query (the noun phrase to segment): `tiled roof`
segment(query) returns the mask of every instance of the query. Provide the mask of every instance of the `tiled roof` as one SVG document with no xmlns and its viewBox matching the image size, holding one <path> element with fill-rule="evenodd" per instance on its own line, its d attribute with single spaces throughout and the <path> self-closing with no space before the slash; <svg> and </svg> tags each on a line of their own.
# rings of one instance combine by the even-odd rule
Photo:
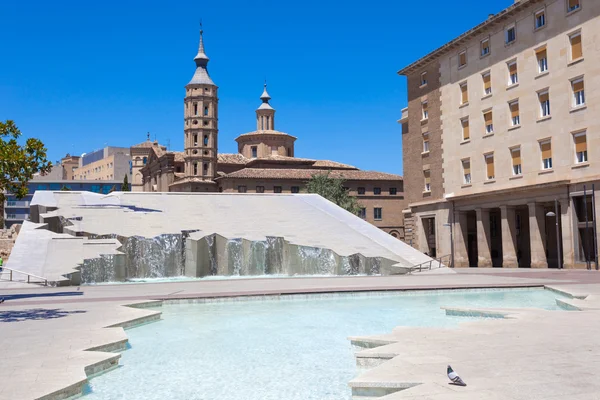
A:
<svg viewBox="0 0 600 400">
<path fill-rule="evenodd" d="M 174 155 L 174 161 L 177 162 L 184 162 L 184 152 L 172 152 Z"/>
<path fill-rule="evenodd" d="M 268 155 L 270 156 L 253 159 L 248 161 L 248 164 L 254 163 L 262 161 L 274 161 L 288 163 L 302 163 L 304 164 L 309 163 L 314 163 L 315 160 L 296 157 L 292 157 L 277 155 Z"/>
<path fill-rule="evenodd" d="M 331 168 L 350 169 L 359 169 L 351 165 L 340 163 L 334 161 L 326 160 L 318 160 L 312 165 L 317 168 L 321 167 L 322 168 Z"/>
<path fill-rule="evenodd" d="M 286 179 L 309 180 L 313 175 L 320 174 L 325 174 L 329 173 L 330 177 L 341 178 L 348 180 L 374 180 L 397 181 L 402 181 L 403 177 L 398 175 L 372 171 L 348 170 L 333 170 L 311 169 L 274 169 L 252 168 L 245 168 L 216 179 Z"/>
<path fill-rule="evenodd" d="M 241 165 L 248 163 L 250 160 L 238 153 L 220 153 L 218 154 L 217 163 L 220 164 L 243 164 Z"/>
<path fill-rule="evenodd" d="M 255 131 L 242 134 L 238 136 L 238 139 L 244 137 L 248 136 L 261 135 L 283 135 L 288 136 L 294 139 L 298 139 L 297 138 L 284 132 L 272 130 L 264 130 L 262 131 Z"/>
<path fill-rule="evenodd" d="M 146 140 L 146 141 L 130 147 L 137 148 L 150 148 L 154 146 L 161 147 L 164 149 L 167 147 L 159 145 L 160 144 L 156 141 L 153 142 L 149 140 Z"/>
</svg>

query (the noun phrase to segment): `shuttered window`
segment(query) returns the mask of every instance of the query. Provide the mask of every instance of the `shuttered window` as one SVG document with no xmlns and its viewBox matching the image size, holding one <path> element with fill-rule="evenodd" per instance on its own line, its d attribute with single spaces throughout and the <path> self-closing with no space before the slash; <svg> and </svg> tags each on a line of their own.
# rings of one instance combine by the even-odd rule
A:
<svg viewBox="0 0 600 400">
<path fill-rule="evenodd" d="M 489 73 L 482 75 L 483 79 L 484 89 L 484 95 L 488 95 L 492 93 L 491 80 L 491 74 Z"/>
<path fill-rule="evenodd" d="M 466 118 L 461 121 L 463 133 L 463 140 L 467 140 L 470 139 L 470 135 L 469 120 L 470 119 Z"/>
<path fill-rule="evenodd" d="M 459 53 L 459 67 L 462 67 L 466 65 L 467 61 L 467 56 L 466 51 L 462 51 L 464 52 Z"/>
<path fill-rule="evenodd" d="M 580 0 L 568 0 L 568 10 L 566 11 L 570 12 L 574 11 L 580 8 Z"/>
<path fill-rule="evenodd" d="M 422 105 L 422 119 L 424 120 L 428 119 L 428 104 L 427 102 L 423 102 Z"/>
<path fill-rule="evenodd" d="M 579 33 L 575 34 L 570 37 L 571 47 L 571 58 L 572 60 L 576 60 L 582 57 L 583 57 L 582 44 L 582 35 Z"/>
<path fill-rule="evenodd" d="M 587 152 L 587 146 L 586 133 L 579 133 L 574 135 L 575 148 L 576 156 L 576 163 L 584 163 L 588 161 Z"/>
<path fill-rule="evenodd" d="M 518 83 L 517 62 L 513 62 L 508 65 L 509 73 L 509 80 L 508 84 L 511 85 Z"/>
<path fill-rule="evenodd" d="M 489 180 L 495 179 L 494 158 L 493 154 L 487 154 L 489 155 L 485 155 L 487 178 Z"/>
<path fill-rule="evenodd" d="M 540 142 L 541 155 L 542 157 L 542 168 L 545 169 L 552 169 L 552 154 L 551 141 Z"/>
<path fill-rule="evenodd" d="M 545 91 L 546 92 L 541 92 L 538 94 L 540 106 L 540 115 L 541 117 L 545 117 L 550 116 L 550 107 L 549 92 Z"/>
<path fill-rule="evenodd" d="M 536 51 L 536 55 L 538 64 L 538 72 L 541 73 L 548 71 L 547 51 L 545 47 Z"/>
<path fill-rule="evenodd" d="M 493 124 L 493 117 L 491 109 L 490 111 L 484 112 L 485 130 L 487 134 L 493 133 L 494 129 Z"/>
<path fill-rule="evenodd" d="M 424 172 L 423 170 L 424 178 L 424 189 L 426 192 L 430 192 L 431 190 L 430 171 L 431 170 L 425 170 Z"/>
<path fill-rule="evenodd" d="M 579 79 L 572 82 L 573 93 L 574 97 L 574 104 L 573 104 L 575 107 L 584 105 L 585 103 L 584 81 L 583 79 Z"/>
<path fill-rule="evenodd" d="M 490 54 L 490 50 L 489 39 L 485 39 L 481 41 L 481 55 L 482 57 L 487 55 Z"/>
<path fill-rule="evenodd" d="M 467 83 L 463 83 L 465 84 L 460 85 L 461 93 L 461 104 L 465 104 L 468 103 L 468 88 Z"/>
<path fill-rule="evenodd" d="M 512 164 L 513 171 L 513 175 L 520 175 L 522 174 L 521 159 L 521 152 L 520 148 L 515 148 L 511 150 Z"/>
<path fill-rule="evenodd" d="M 510 103 L 509 102 L 509 106 L 511 115 L 511 120 L 512 126 L 516 126 L 520 125 L 519 103 L 520 102 L 516 101 L 515 101 Z"/>
<path fill-rule="evenodd" d="M 463 174 L 463 180 L 464 184 L 471 184 L 471 174 L 470 163 L 470 159 L 465 159 L 467 160 L 462 160 Z"/>
</svg>

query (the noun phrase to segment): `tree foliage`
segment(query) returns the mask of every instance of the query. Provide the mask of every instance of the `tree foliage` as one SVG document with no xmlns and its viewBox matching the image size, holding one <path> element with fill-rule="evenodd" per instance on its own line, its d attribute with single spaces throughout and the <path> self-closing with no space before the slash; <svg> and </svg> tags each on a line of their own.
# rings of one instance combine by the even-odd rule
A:
<svg viewBox="0 0 600 400">
<path fill-rule="evenodd" d="M 124 179 L 121 187 L 121 191 L 124 192 L 130 191 L 130 187 L 128 182 L 128 178 L 127 173 L 124 177 Z"/>
<path fill-rule="evenodd" d="M 360 209 L 360 205 L 355 197 L 350 196 L 348 192 L 343 186 L 344 180 L 343 178 L 335 178 L 331 177 L 329 172 L 326 174 L 319 174 L 313 175 L 307 184 L 307 189 L 308 193 L 313 193 L 318 194 L 348 211 L 357 215 Z"/>
<path fill-rule="evenodd" d="M 45 174 L 51 171 L 52 164 L 46 158 L 46 149 L 43 143 L 38 139 L 32 138 L 28 138 L 23 145 L 19 144 L 18 139 L 22 136 L 21 132 L 12 120 L 8 120 L 4 122 L 0 121 L 0 201 L 4 201 L 4 196 L 3 192 L 12 193 L 19 199 L 23 198 L 28 193 L 27 184 L 33 177 L 37 173 Z"/>
</svg>

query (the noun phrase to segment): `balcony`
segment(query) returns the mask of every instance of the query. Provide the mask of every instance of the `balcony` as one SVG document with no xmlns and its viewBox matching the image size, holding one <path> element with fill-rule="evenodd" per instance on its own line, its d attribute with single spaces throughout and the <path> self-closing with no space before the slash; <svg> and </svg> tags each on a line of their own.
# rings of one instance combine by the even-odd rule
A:
<svg viewBox="0 0 600 400">
<path fill-rule="evenodd" d="M 5 202 L 5 208 L 29 208 L 30 206 L 30 201 L 23 200 L 19 201 L 14 201 L 8 200 L 6 201 Z"/>
<path fill-rule="evenodd" d="M 5 216 L 5 220 L 8 221 L 21 221 L 28 220 L 29 218 L 29 214 L 22 214 L 6 213 Z"/>
</svg>

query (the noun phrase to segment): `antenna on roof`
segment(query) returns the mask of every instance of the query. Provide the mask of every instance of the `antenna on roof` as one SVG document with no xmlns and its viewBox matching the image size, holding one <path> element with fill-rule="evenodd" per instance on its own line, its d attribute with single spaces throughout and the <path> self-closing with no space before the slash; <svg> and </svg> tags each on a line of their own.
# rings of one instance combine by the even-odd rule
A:
<svg viewBox="0 0 600 400">
<path fill-rule="evenodd" d="M 170 139 L 171 138 L 167 139 L 167 150 L 170 151 Z"/>
<path fill-rule="evenodd" d="M 147 140 L 150 141 L 150 132 L 147 132 Z"/>
</svg>

